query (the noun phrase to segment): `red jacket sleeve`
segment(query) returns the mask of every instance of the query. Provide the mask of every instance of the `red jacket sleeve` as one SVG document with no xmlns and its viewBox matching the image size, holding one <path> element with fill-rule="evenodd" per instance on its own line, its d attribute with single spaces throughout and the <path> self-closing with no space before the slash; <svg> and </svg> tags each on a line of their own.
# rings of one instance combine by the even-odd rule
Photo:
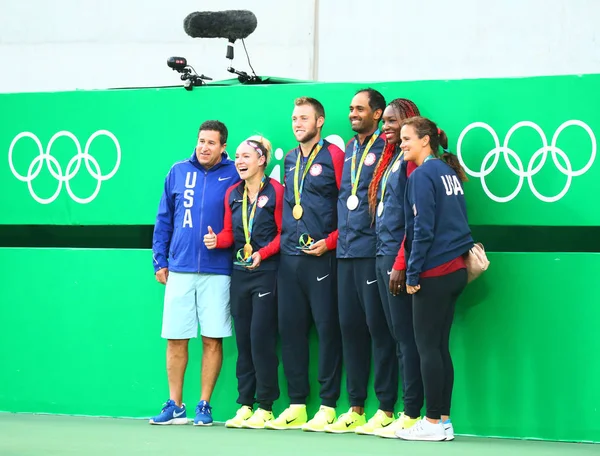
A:
<svg viewBox="0 0 600 456">
<path fill-rule="evenodd" d="M 404 251 L 404 246 L 406 238 L 406 236 L 404 236 L 399 250 L 395 261 L 393 267 L 394 270 L 406 270 L 405 256 Z"/>
<path fill-rule="evenodd" d="M 217 235 L 217 239 L 216 248 L 228 248 L 232 246 L 234 242 L 234 239 L 232 225 L 232 217 L 231 208 L 229 204 L 229 199 L 230 195 L 234 188 L 236 188 L 238 184 L 235 184 L 226 191 L 224 203 L 225 208 L 224 221 L 224 226 L 222 231 Z"/>
<path fill-rule="evenodd" d="M 329 151 L 331 155 L 335 174 L 336 182 L 338 190 L 340 189 L 343 169 L 344 159 L 345 155 L 343 151 L 336 146 L 332 144 L 329 147 Z M 332 250 L 336 248 L 337 244 L 338 236 L 338 229 L 330 233 L 325 242 L 328 250 Z"/>
<path fill-rule="evenodd" d="M 392 269 L 399 270 L 406 270 L 405 253 L 404 244 L 405 246 L 406 236 L 404 236 L 399 250 L 395 261 Z M 411 173 L 418 167 L 413 161 L 407 163 L 407 177 L 410 177 Z"/>
<path fill-rule="evenodd" d="M 274 216 L 277 229 L 277 234 L 273 240 L 263 248 L 259 249 L 258 253 L 261 255 L 261 261 L 280 252 L 280 241 L 282 222 L 282 215 L 284 192 L 284 187 L 278 182 L 272 180 L 270 181 L 274 188 L 276 196 Z"/>
</svg>

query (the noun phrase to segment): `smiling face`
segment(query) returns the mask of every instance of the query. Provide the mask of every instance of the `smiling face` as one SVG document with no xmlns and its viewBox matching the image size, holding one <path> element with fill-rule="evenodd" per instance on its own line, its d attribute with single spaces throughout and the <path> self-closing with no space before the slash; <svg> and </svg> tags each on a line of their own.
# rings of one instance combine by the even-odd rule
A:
<svg viewBox="0 0 600 456">
<path fill-rule="evenodd" d="M 404 153 L 404 159 L 408 161 L 419 162 L 432 152 L 429 143 L 430 138 L 427 134 L 423 138 L 419 138 L 416 129 L 411 125 L 404 125 L 401 130 L 401 148 Z"/>
<path fill-rule="evenodd" d="M 391 144 L 400 144 L 400 139 L 401 123 L 403 119 L 399 111 L 392 105 L 388 105 L 385 110 L 383 114 L 383 122 L 382 131 L 384 132 L 387 142 Z"/>
<path fill-rule="evenodd" d="M 379 120 L 375 118 L 375 114 L 369 104 L 369 94 L 366 92 L 358 92 L 353 98 L 350 107 L 349 114 L 349 118 L 352 130 L 360 134 L 367 134 L 373 131 L 377 128 L 377 124 Z M 381 113 L 381 111 L 377 109 L 376 113 Z"/>
<path fill-rule="evenodd" d="M 309 104 L 304 104 L 294 107 L 292 118 L 292 126 L 295 138 L 301 144 L 309 142 L 317 136 L 321 127 L 323 126 L 324 121 L 324 117 L 318 117 L 314 108 Z"/>
<path fill-rule="evenodd" d="M 209 130 L 201 130 L 198 136 L 198 140 L 196 148 L 196 155 L 200 164 L 206 168 L 210 168 L 216 164 L 221 160 L 221 155 L 225 150 L 226 144 L 221 144 L 221 139 L 219 131 Z"/>
<path fill-rule="evenodd" d="M 264 171 L 264 167 L 266 162 L 266 157 L 257 151 L 258 147 L 256 148 L 244 141 L 237 147 L 235 158 L 235 165 L 239 175 L 242 180 L 247 180 Z"/>
</svg>

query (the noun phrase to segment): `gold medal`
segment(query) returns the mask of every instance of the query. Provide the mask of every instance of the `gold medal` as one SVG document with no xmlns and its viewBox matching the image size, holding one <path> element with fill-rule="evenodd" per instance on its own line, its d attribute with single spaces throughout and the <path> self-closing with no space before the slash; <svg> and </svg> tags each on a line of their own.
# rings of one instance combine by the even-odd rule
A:
<svg viewBox="0 0 600 456">
<path fill-rule="evenodd" d="M 244 254 L 244 259 L 246 259 L 250 258 L 253 252 L 253 248 L 252 248 L 251 244 L 247 243 L 244 246 L 243 250 Z"/>
<path fill-rule="evenodd" d="M 300 204 L 296 204 L 293 208 L 292 214 L 295 219 L 298 220 L 302 217 L 303 213 L 303 209 L 301 205 Z"/>
<path fill-rule="evenodd" d="M 323 144 L 323 140 L 320 140 L 313 148 L 309 154 L 309 156 L 300 180 L 300 162 L 302 154 L 300 147 L 298 148 L 294 176 L 294 200 L 295 204 L 292 211 L 293 217 L 297 220 L 301 219 L 303 214 L 303 209 L 301 205 L 301 196 L 306 176 Z"/>
<path fill-rule="evenodd" d="M 380 218 L 382 215 L 384 210 L 384 206 L 383 202 L 379 202 L 377 208 L 377 214 Z"/>
</svg>

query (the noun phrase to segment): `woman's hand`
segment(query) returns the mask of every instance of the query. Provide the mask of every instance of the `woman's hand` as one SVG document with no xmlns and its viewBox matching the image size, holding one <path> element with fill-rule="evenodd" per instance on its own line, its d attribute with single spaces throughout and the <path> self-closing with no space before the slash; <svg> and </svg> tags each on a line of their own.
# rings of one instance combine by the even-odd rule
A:
<svg viewBox="0 0 600 456">
<path fill-rule="evenodd" d="M 405 288 L 406 282 L 406 270 L 400 270 L 392 269 L 391 274 L 390 272 L 389 290 L 392 295 L 397 296 Z"/>
<path fill-rule="evenodd" d="M 414 286 L 409 285 L 405 286 L 407 287 L 407 293 L 409 294 L 413 294 L 417 293 L 420 289 L 420 285 L 418 284 Z"/>
<path fill-rule="evenodd" d="M 217 241 L 217 237 L 210 226 L 208 226 L 208 234 L 205 235 L 203 239 L 205 245 L 208 249 L 212 249 L 216 248 Z"/>
</svg>

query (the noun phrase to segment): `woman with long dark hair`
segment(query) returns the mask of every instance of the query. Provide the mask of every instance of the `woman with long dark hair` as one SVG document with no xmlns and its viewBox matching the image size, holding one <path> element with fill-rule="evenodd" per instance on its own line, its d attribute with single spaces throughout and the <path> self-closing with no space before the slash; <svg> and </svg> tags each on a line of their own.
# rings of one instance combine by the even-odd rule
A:
<svg viewBox="0 0 600 456">
<path fill-rule="evenodd" d="M 454 374 L 449 347 L 450 334 L 456 302 L 467 283 L 467 272 L 464 257 L 474 245 L 469 225 L 462 182 L 466 181 L 466 176 L 457 157 L 449 152 L 447 135 L 430 120 L 422 117 L 413 117 L 403 122 L 401 132 L 401 147 L 406 161 L 414 163 L 417 167 L 412 173 L 407 184 L 404 202 L 406 226 L 405 252 L 406 258 L 406 290 L 413 298 L 413 321 L 416 343 L 420 359 L 426 406 L 426 416 L 410 428 L 396 431 L 398 437 L 407 440 L 424 440 L 431 441 L 450 440 L 455 436 L 449 420 Z"/>
</svg>

